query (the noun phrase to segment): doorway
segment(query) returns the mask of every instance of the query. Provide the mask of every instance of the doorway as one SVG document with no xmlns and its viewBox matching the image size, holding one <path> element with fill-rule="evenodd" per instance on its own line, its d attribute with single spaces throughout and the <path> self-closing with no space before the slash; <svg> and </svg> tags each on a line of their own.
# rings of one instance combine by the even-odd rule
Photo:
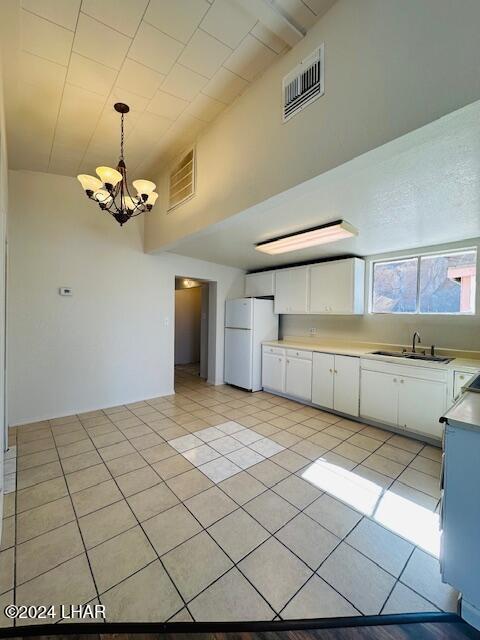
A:
<svg viewBox="0 0 480 640">
<path fill-rule="evenodd" d="M 205 380 L 208 378 L 209 327 L 209 282 L 189 277 L 175 277 L 175 329 L 174 356 L 175 372 L 198 377 Z"/>
</svg>

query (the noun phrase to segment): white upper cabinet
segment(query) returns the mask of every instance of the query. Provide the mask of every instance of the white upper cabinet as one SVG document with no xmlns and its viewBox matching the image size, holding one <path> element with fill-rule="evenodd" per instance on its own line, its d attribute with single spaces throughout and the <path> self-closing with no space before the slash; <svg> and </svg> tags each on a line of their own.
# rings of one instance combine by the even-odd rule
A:
<svg viewBox="0 0 480 640">
<path fill-rule="evenodd" d="M 256 273 L 246 275 L 245 280 L 245 297 L 260 297 L 273 296 L 275 293 L 275 271 L 270 271 L 266 272 Z"/>
<path fill-rule="evenodd" d="M 364 261 L 358 258 L 349 258 L 347 259 L 320 263 L 310 267 L 309 300 L 309 311 L 313 314 L 364 314 L 364 291 L 365 265 Z"/>
<path fill-rule="evenodd" d="M 275 304 L 274 309 L 276 314 L 303 314 L 308 312 L 308 290 L 309 266 L 295 268 L 278 270 L 275 275 Z"/>
<path fill-rule="evenodd" d="M 275 314 L 328 314 L 347 315 L 364 313 L 364 296 L 365 262 L 359 258 L 344 259 L 303 266 L 250 274 L 245 277 L 245 296 L 250 297 L 275 296 Z"/>
</svg>

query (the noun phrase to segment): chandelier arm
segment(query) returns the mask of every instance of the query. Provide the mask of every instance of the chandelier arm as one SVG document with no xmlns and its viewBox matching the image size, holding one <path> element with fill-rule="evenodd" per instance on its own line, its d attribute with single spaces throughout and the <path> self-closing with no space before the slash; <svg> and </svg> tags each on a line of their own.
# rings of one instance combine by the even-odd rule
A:
<svg viewBox="0 0 480 640">
<path fill-rule="evenodd" d="M 120 197 L 119 208 L 121 213 L 125 213 L 125 205 L 126 173 L 126 169 L 124 165 L 123 150 L 123 113 L 122 116 L 122 131 L 121 150 L 120 163 L 122 176 L 122 180 L 120 182 Z"/>
<path fill-rule="evenodd" d="M 128 186 L 128 182 L 126 182 L 125 187 L 126 191 L 132 202 L 134 202 L 134 198 L 131 195 Z M 136 211 L 138 208 L 139 210 L 139 205 L 141 204 L 141 198 L 139 203 L 135 204 L 133 211 Z"/>
<path fill-rule="evenodd" d="M 109 208 L 109 212 L 113 214 L 113 212 L 117 213 L 121 213 L 121 209 L 118 208 L 117 200 L 118 194 L 120 191 L 120 189 L 119 189 L 112 201 L 112 202 Z"/>
<path fill-rule="evenodd" d="M 111 195 L 112 200 L 110 204 L 106 206 L 104 210 L 105 210 L 112 214 L 113 216 L 112 209 L 114 209 L 118 212 L 118 208 L 116 203 L 116 199 L 118 195 L 120 188 L 119 184 L 117 184 L 112 191 L 110 195 Z"/>
</svg>

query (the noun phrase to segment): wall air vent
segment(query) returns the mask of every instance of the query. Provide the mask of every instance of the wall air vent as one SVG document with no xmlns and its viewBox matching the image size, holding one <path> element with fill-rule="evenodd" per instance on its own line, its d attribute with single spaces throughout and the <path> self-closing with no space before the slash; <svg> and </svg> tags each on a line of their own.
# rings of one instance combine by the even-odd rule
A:
<svg viewBox="0 0 480 640">
<path fill-rule="evenodd" d="M 168 211 L 172 210 L 194 195 L 195 191 L 195 152 L 193 148 L 181 156 L 181 158 L 174 166 L 170 173 L 169 188 L 169 202 Z"/>
<path fill-rule="evenodd" d="M 318 98 L 324 94 L 324 46 L 323 44 L 306 58 L 286 76 L 284 77 L 282 85 L 283 91 L 283 122 L 287 121 Z"/>
</svg>

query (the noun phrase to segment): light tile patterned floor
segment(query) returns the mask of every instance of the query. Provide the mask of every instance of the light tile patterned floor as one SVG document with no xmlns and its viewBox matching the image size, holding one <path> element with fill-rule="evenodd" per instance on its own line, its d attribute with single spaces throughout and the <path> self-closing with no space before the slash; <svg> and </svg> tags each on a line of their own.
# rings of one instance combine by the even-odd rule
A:
<svg viewBox="0 0 480 640">
<path fill-rule="evenodd" d="M 266 393 L 249 394 L 226 386 L 211 387 L 185 369 L 177 372 L 176 395 L 23 426 L 11 431 L 11 444 L 17 446 L 16 491 L 5 496 L 4 528 L 0 556 L 0 610 L 7 604 L 100 603 L 106 605 L 108 621 L 223 620 L 266 620 L 456 609 L 456 593 L 440 582 L 437 553 L 440 449 Z"/>
</svg>

